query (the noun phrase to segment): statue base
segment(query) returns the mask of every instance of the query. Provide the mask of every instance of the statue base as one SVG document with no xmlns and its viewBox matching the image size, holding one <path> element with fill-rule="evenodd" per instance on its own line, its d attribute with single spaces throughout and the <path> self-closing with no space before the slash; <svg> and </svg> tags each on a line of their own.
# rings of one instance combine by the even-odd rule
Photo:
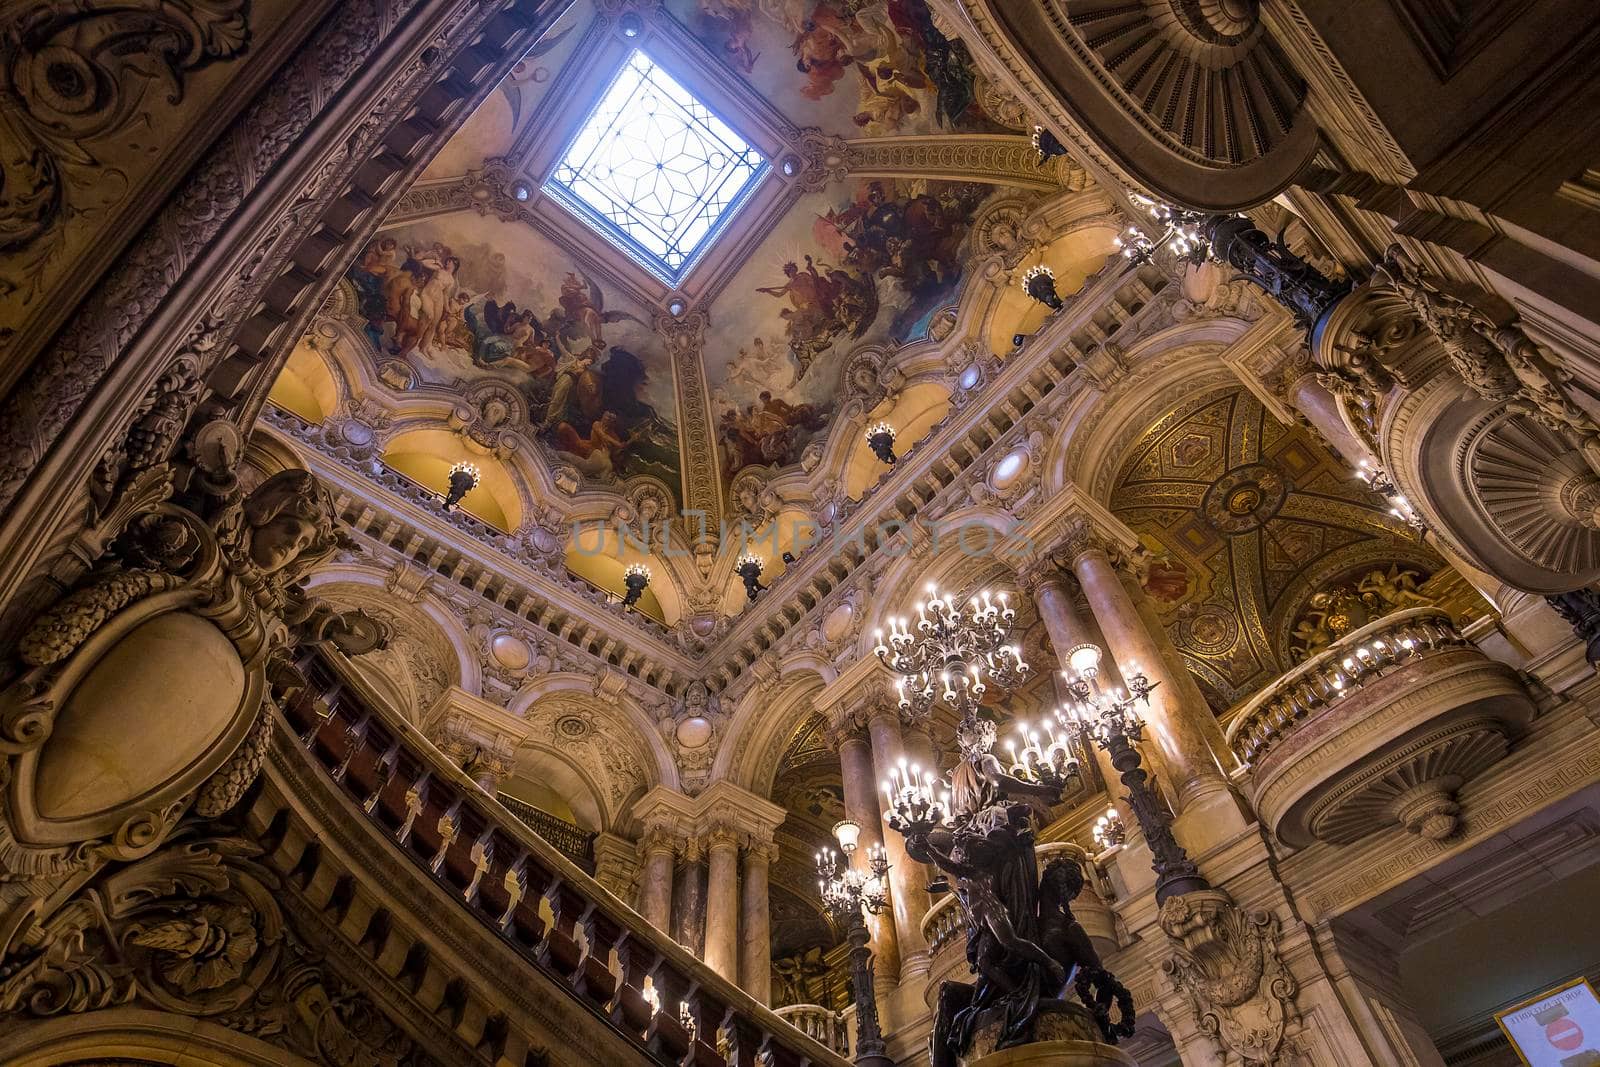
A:
<svg viewBox="0 0 1600 1067">
<path fill-rule="evenodd" d="M 1136 1067 L 1136 1061 L 1124 1051 L 1105 1043 L 1090 1012 L 1078 1003 L 1062 1000 L 1041 1002 L 1035 1019 L 1034 1040 L 1030 1043 L 997 1050 L 1004 1021 L 996 1010 L 979 1015 L 969 1051 L 961 1060 L 962 1067 L 1119 1067 Z"/>
</svg>

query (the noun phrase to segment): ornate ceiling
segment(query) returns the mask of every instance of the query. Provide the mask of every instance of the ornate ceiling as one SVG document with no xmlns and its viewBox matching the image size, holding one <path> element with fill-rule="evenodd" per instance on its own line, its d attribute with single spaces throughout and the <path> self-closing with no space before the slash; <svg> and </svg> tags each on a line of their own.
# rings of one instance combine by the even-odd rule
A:
<svg viewBox="0 0 1600 1067">
<path fill-rule="evenodd" d="M 1386 504 L 1369 492 L 1333 454 L 1305 429 L 1279 424 L 1247 390 L 1232 385 L 1189 398 L 1150 425 L 1121 466 L 1111 498 L 1112 509 L 1157 557 L 1143 576 L 1143 586 L 1212 707 L 1221 712 L 1293 666 L 1291 631 L 1312 595 L 1354 575 L 1397 562 L 1428 575 L 1443 565 L 1441 560 L 1390 516 Z"/>
<path fill-rule="evenodd" d="M 1022 252 L 1018 209 L 1085 181 L 1058 161 L 1039 166 L 1019 108 L 976 73 L 962 45 L 941 35 L 923 1 L 727 4 L 711 0 L 676 0 L 640 18 L 581 1 L 475 112 L 405 197 L 347 276 L 335 314 L 362 339 L 374 377 L 396 392 L 501 385 L 513 422 L 537 439 L 550 464 L 589 486 L 654 495 L 665 513 L 687 505 L 718 515 L 739 472 L 795 467 L 838 419 L 848 356 L 864 348 L 905 345 L 927 337 L 940 311 L 958 304 L 979 226 L 997 248 L 1008 235 L 991 232 L 1000 206 L 1012 246 Z M 705 252 L 670 284 L 594 233 L 544 187 L 587 112 L 634 49 L 640 49 L 766 158 L 768 170 Z M 1110 247 L 1103 240 L 1086 267 L 1073 263 L 1063 283 L 1081 282 Z M 1014 301 L 1009 314 L 1019 321 L 1034 309 Z M 1015 324 L 992 331 L 1008 340 Z"/>
</svg>

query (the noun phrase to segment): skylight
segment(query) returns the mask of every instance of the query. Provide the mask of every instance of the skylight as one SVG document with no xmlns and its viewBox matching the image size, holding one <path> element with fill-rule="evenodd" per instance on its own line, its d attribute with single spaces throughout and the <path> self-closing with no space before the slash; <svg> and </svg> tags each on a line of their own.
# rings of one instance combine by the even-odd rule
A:
<svg viewBox="0 0 1600 1067">
<path fill-rule="evenodd" d="M 545 188 L 587 224 L 668 283 L 675 283 L 757 184 L 768 165 L 746 141 L 642 52 L 636 50 L 630 55 L 554 169 Z"/>
</svg>

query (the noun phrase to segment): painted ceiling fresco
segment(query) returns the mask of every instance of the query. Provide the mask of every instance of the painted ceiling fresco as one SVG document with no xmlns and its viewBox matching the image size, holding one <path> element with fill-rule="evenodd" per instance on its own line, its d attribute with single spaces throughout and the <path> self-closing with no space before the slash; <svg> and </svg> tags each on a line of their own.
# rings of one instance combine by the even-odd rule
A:
<svg viewBox="0 0 1600 1067">
<path fill-rule="evenodd" d="M 984 113 L 977 99 L 977 80 L 965 46 L 940 34 L 924 0 L 888 0 L 884 3 L 856 0 L 672 0 L 668 8 L 768 100 L 781 101 L 790 120 L 845 138 L 945 132 L 1007 132 Z"/>
<path fill-rule="evenodd" d="M 676 497 L 680 488 L 680 456 L 670 361 L 650 323 L 650 310 L 608 289 L 540 235 L 470 211 L 381 230 L 348 273 L 361 328 L 386 380 L 393 384 L 464 385 L 487 377 L 513 386 L 526 401 L 528 430 L 561 462 L 572 465 L 590 482 L 613 486 L 642 475 L 659 480 Z"/>
<path fill-rule="evenodd" d="M 924 335 L 934 312 L 956 300 L 963 272 L 963 251 L 973 215 L 994 189 L 972 183 L 884 180 L 845 182 L 802 198 L 758 253 L 736 275 L 722 301 L 706 346 L 706 370 L 725 480 L 749 465 L 785 466 L 798 462 L 807 443 L 828 427 L 846 357 L 857 345 L 905 341 Z"/>
<path fill-rule="evenodd" d="M 1142 584 L 1214 710 L 1223 711 L 1293 666 L 1291 628 L 1312 595 L 1358 573 L 1397 562 L 1427 574 L 1442 566 L 1442 560 L 1408 533 L 1399 532 L 1385 505 L 1305 429 L 1282 426 L 1246 391 L 1231 388 L 1188 399 L 1146 432 L 1119 473 L 1111 502 L 1114 513 L 1131 527 L 1156 557 Z"/>
<path fill-rule="evenodd" d="M 654 329 L 669 301 L 661 282 L 636 277 L 625 257 L 604 249 L 543 188 L 560 152 L 588 111 L 589 95 L 610 82 L 588 57 L 620 55 L 616 25 L 581 0 L 480 105 L 434 159 L 395 222 L 381 231 L 348 275 L 354 327 L 365 335 L 380 376 L 394 386 L 470 387 L 486 377 L 511 385 L 526 399 L 526 428 L 556 464 L 574 467 L 589 487 L 618 489 L 637 477 L 659 480 L 677 507 L 685 500 L 683 463 L 713 464 L 724 488 L 745 468 L 791 468 L 836 422 L 844 365 L 857 348 L 917 341 L 940 310 L 957 303 L 969 276 L 974 221 L 994 199 L 1019 195 L 1014 188 L 932 177 L 845 177 L 813 192 L 768 192 L 771 213 L 734 214 L 705 257 L 727 256 L 693 309 L 708 323 L 698 355 L 707 405 L 680 409 L 667 343 Z M 707 60 L 692 42 L 696 38 L 720 58 L 713 80 L 727 87 L 716 108 L 742 138 L 752 136 L 754 115 L 774 110 L 790 125 L 844 138 L 1020 134 L 993 121 L 980 101 L 991 97 L 962 45 L 939 34 L 924 0 L 668 0 L 643 38 L 651 57 L 663 70 L 704 88 Z M 680 439 L 699 433 L 702 418 L 715 451 L 680 457 Z"/>
</svg>

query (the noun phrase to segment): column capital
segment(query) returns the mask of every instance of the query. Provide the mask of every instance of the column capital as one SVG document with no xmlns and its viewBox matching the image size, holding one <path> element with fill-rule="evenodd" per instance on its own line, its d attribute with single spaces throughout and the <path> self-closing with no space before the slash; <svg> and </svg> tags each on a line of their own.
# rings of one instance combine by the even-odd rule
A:
<svg viewBox="0 0 1600 1067">
<path fill-rule="evenodd" d="M 1050 587 L 1055 587 L 1068 596 L 1072 595 L 1075 580 L 1071 574 L 1061 566 L 1061 561 L 1051 554 L 1031 559 L 1019 566 L 1016 572 L 1019 591 L 1031 599 L 1036 600 L 1040 592 Z"/>
<path fill-rule="evenodd" d="M 745 849 L 746 863 L 756 862 L 764 866 L 769 866 L 777 861 L 780 851 L 779 847 L 773 840 L 763 841 L 750 840 L 746 842 Z"/>
</svg>

